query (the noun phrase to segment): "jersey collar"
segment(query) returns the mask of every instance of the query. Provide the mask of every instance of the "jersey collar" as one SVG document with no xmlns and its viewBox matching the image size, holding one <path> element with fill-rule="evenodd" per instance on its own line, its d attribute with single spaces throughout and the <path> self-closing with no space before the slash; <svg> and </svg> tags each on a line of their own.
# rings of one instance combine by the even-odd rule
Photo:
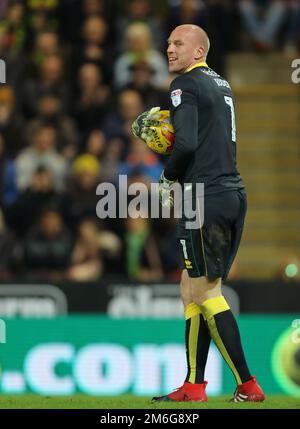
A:
<svg viewBox="0 0 300 429">
<path fill-rule="evenodd" d="M 185 70 L 185 73 L 190 71 L 194 69 L 194 68 L 201 67 L 207 67 L 208 69 L 208 66 L 206 62 L 201 62 L 196 64 L 192 66 L 191 66 Z"/>
</svg>

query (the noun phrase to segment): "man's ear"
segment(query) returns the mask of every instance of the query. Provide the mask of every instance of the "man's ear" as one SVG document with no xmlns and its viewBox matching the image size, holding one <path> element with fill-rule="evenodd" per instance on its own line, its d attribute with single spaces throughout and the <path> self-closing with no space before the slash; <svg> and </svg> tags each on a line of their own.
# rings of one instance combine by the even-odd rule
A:
<svg viewBox="0 0 300 429">
<path fill-rule="evenodd" d="M 204 57 L 204 48 L 200 46 L 201 47 L 196 48 L 195 51 L 195 55 L 194 59 L 197 60 L 199 60 Z"/>
</svg>

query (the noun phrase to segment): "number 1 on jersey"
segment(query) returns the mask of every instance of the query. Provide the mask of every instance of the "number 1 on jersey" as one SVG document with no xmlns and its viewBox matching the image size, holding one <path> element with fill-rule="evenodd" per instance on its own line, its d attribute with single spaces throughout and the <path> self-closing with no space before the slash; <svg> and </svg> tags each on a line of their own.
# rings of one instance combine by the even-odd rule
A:
<svg viewBox="0 0 300 429">
<path fill-rule="evenodd" d="M 232 98 L 228 96 L 224 96 L 224 97 L 226 104 L 230 107 L 231 111 L 231 117 L 232 135 L 232 141 L 235 142 L 236 142 L 236 128 L 235 117 L 235 113 L 234 109 L 233 100 Z"/>
</svg>

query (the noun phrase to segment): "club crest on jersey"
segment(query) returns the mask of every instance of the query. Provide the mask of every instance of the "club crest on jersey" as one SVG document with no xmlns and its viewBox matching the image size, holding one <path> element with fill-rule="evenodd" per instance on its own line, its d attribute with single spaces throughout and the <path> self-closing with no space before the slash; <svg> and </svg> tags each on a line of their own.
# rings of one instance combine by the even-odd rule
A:
<svg viewBox="0 0 300 429">
<path fill-rule="evenodd" d="M 182 93 L 181 89 L 177 89 L 173 91 L 172 90 L 171 95 L 172 104 L 175 108 L 176 107 L 181 104 L 181 97 Z"/>
</svg>

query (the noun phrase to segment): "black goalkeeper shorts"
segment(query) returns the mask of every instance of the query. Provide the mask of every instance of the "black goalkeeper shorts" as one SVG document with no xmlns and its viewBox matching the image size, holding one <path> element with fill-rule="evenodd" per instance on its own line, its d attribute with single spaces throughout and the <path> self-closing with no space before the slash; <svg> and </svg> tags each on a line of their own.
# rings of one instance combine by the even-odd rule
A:
<svg viewBox="0 0 300 429">
<path fill-rule="evenodd" d="M 238 250 L 242 234 L 247 207 L 246 193 L 242 190 L 235 190 L 205 196 L 202 208 L 204 212 L 203 227 L 195 229 L 188 227 L 186 223 L 188 219 L 184 216 L 179 220 L 178 229 L 178 241 L 181 248 L 184 261 L 183 266 L 187 270 L 190 277 L 200 277 L 205 276 L 211 278 L 216 278 L 220 277 L 225 281 Z M 203 213 L 199 213 L 201 209 L 201 205 L 194 201 L 194 208 L 198 209 L 198 213 L 203 219 Z"/>
</svg>

